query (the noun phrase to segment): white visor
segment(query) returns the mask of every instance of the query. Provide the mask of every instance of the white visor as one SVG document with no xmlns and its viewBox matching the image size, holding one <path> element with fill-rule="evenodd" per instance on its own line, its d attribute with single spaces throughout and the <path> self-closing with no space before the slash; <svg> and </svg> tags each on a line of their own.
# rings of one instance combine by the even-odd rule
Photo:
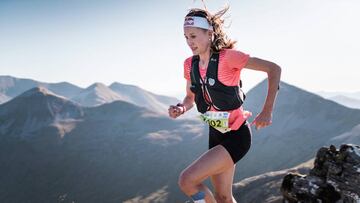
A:
<svg viewBox="0 0 360 203">
<path fill-rule="evenodd" d="M 213 30 L 213 28 L 209 23 L 206 18 L 202 17 L 194 16 L 187 16 L 189 17 L 185 17 L 184 26 L 185 27 L 195 27 L 204 29 L 209 30 Z"/>
</svg>

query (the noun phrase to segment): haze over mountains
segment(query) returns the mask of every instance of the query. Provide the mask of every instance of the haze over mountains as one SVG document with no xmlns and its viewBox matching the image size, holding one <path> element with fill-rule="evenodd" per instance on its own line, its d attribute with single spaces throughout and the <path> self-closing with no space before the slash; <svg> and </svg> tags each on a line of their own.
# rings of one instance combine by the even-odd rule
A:
<svg viewBox="0 0 360 203">
<path fill-rule="evenodd" d="M 355 108 L 360 109 L 360 99 L 356 99 L 348 97 L 342 95 L 338 95 L 333 97 L 327 98 L 334 101 L 338 103 L 351 108 Z"/>
<path fill-rule="evenodd" d="M 168 97 L 156 97 L 148 91 L 141 96 L 135 97 L 137 88 L 129 89 L 128 93 L 122 89 L 127 87 L 115 83 L 109 87 L 96 82 L 91 88 L 81 89 L 72 98 L 87 92 L 95 92 L 100 89 L 101 93 L 105 92 L 117 93 L 122 99 L 135 98 L 132 102 L 116 100 L 111 103 L 99 104 L 92 106 L 84 105 L 58 93 L 60 89 L 32 88 L 0 106 L 0 174 L 0 202 L 54 202 L 58 201 L 93 202 L 151 201 L 157 199 L 161 202 L 184 202 L 187 198 L 178 190 L 177 177 L 184 168 L 207 149 L 207 126 L 196 120 L 180 119 L 172 119 L 155 109 L 145 108 L 135 104 L 137 102 L 154 103 L 150 98 L 157 98 L 158 103 L 166 103 Z M 245 178 L 271 171 L 275 171 L 293 167 L 314 157 L 318 148 L 329 143 L 337 145 L 343 142 L 360 144 L 360 110 L 348 108 L 286 83 L 282 83 L 273 115 L 273 125 L 259 131 L 253 130 L 253 143 L 249 154 L 237 164 L 235 183 Z M 264 81 L 248 92 L 244 107 L 253 112 L 254 116 L 260 111 L 266 94 L 267 82 Z M 1 92 L 6 95 L 14 95 L 21 88 L 7 84 L 7 87 L 1 86 Z M 109 97 L 100 97 L 98 92 L 94 97 L 108 101 Z M 70 88 L 63 92 L 70 94 L 76 89 Z M 14 85 L 24 81 L 12 80 Z"/>
<path fill-rule="evenodd" d="M 360 92 L 349 93 L 343 92 L 318 92 L 318 94 L 325 98 L 336 102 L 343 105 L 351 108 L 355 108 L 360 109 Z"/>
<path fill-rule="evenodd" d="M 360 91 L 354 92 L 333 92 L 321 91 L 316 93 L 318 94 L 325 98 L 329 98 L 334 97 L 340 95 L 342 95 L 346 97 L 355 99 L 360 100 Z"/>
</svg>

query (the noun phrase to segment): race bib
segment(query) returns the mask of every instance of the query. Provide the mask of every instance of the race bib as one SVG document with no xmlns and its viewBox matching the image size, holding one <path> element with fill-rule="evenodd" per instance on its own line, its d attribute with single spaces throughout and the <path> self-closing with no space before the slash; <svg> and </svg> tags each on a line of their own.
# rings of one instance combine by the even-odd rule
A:
<svg viewBox="0 0 360 203">
<path fill-rule="evenodd" d="M 200 115 L 201 120 L 208 124 L 219 131 L 223 133 L 225 133 L 232 130 L 229 127 L 229 121 L 230 113 L 228 112 L 224 112 L 220 111 L 218 112 L 212 111 L 208 111 L 203 114 Z"/>
</svg>

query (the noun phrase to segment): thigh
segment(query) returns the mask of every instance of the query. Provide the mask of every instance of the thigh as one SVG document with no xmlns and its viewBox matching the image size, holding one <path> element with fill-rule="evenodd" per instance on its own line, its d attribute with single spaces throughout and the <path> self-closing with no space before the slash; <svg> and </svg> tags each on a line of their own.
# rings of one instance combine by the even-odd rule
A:
<svg viewBox="0 0 360 203">
<path fill-rule="evenodd" d="M 224 146 L 224 148 L 228 151 L 231 156 L 234 163 L 235 164 L 236 163 L 246 155 L 250 148 L 251 144 L 251 131 L 249 126 L 245 123 L 245 124 L 241 126 L 238 130 L 234 131 L 230 131 L 227 135 L 223 135 L 226 137 L 220 144 Z"/>
<path fill-rule="evenodd" d="M 223 133 L 220 132 L 214 128 L 210 126 L 209 127 L 209 142 L 208 149 L 210 149 L 218 145 L 223 141 L 225 137 Z"/>
<path fill-rule="evenodd" d="M 235 171 L 235 166 L 237 165 L 233 165 L 221 173 L 217 174 L 211 176 L 211 181 L 215 191 L 215 197 L 223 197 L 232 198 L 232 189 L 233 179 Z"/>
<path fill-rule="evenodd" d="M 230 155 L 225 148 L 221 145 L 216 145 L 218 146 L 213 147 L 203 154 L 183 171 L 181 175 L 184 175 L 192 180 L 197 183 L 201 183 L 203 181 L 207 178 L 215 174 L 219 174 L 223 172 L 234 165 L 232 159 Z"/>
</svg>

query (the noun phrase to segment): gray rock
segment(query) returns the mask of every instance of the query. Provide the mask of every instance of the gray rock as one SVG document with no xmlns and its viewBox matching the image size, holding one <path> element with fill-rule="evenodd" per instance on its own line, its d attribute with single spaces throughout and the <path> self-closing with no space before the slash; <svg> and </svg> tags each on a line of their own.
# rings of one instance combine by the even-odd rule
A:
<svg viewBox="0 0 360 203">
<path fill-rule="evenodd" d="M 309 174 L 307 175 L 292 173 L 287 174 L 284 178 L 282 183 L 281 190 L 284 198 L 284 202 L 315 202 L 338 203 L 356 203 L 360 202 L 360 146 L 349 144 L 342 144 L 338 151 L 335 146 L 331 145 L 329 148 L 323 147 L 318 150 L 314 164 L 314 168 L 310 170 Z"/>
</svg>

